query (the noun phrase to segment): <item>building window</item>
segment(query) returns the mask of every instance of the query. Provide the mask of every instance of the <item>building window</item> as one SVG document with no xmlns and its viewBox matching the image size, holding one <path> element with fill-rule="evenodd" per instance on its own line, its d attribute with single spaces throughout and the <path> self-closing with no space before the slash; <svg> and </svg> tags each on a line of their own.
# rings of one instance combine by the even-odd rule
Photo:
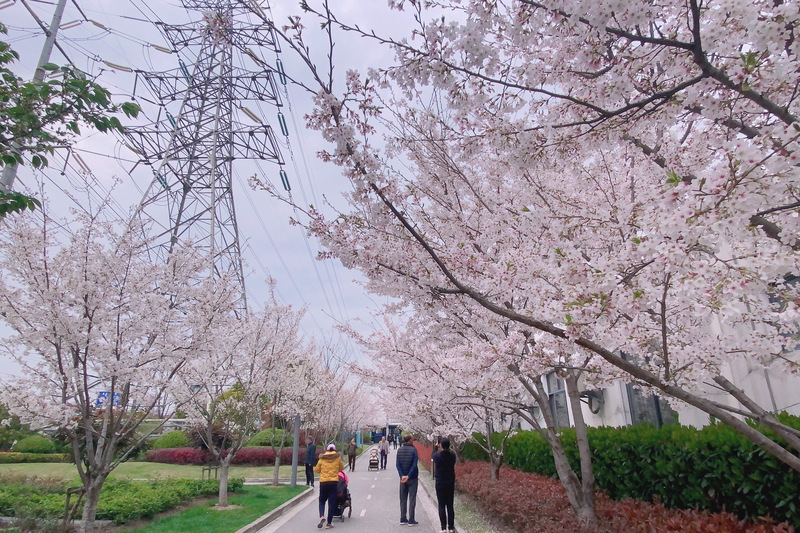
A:
<svg viewBox="0 0 800 533">
<path fill-rule="evenodd" d="M 677 413 L 670 407 L 668 403 L 655 394 L 649 393 L 644 393 L 641 389 L 630 384 L 626 384 L 632 424 L 647 423 L 653 424 L 656 428 L 664 425 L 677 424 L 678 420 Z"/>
<path fill-rule="evenodd" d="M 548 391 L 548 399 L 550 408 L 553 415 L 555 425 L 554 429 L 565 428 L 570 426 L 569 416 L 567 402 L 567 398 L 564 380 L 559 378 L 554 371 L 546 375 L 546 380 Z"/>
</svg>

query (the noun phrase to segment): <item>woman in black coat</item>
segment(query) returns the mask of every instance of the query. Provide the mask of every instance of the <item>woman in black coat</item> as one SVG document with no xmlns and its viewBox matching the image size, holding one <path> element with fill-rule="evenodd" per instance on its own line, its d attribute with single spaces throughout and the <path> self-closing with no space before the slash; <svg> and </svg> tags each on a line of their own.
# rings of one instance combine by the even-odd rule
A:
<svg viewBox="0 0 800 533">
<path fill-rule="evenodd" d="M 453 508 L 455 484 L 455 473 L 454 469 L 456 460 L 456 454 L 450 450 L 450 440 L 444 437 L 439 443 L 434 445 L 434 451 L 432 455 L 432 459 L 434 464 L 435 486 L 437 496 L 439 515 L 442 533 L 454 532 L 454 508 Z"/>
</svg>

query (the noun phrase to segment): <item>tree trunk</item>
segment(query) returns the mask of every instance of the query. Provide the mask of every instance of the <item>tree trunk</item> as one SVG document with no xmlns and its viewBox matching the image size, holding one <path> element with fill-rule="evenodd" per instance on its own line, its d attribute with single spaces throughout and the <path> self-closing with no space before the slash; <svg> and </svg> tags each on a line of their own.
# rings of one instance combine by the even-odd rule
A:
<svg viewBox="0 0 800 533">
<path fill-rule="evenodd" d="M 583 510 L 577 514 L 583 527 L 593 527 L 597 525 L 597 520 L 595 510 L 595 481 L 591 456 L 591 451 L 589 445 L 587 427 L 583 415 L 578 386 L 578 375 L 569 371 L 565 379 L 568 397 L 570 402 L 580 459 L 581 479 L 581 490 L 583 502 Z"/>
<path fill-rule="evenodd" d="M 218 506 L 223 507 L 228 506 L 228 490 L 229 468 L 230 462 L 232 458 L 232 454 L 230 454 L 220 461 L 219 466 L 220 473 L 218 499 Z"/>
<path fill-rule="evenodd" d="M 491 481 L 496 482 L 494 481 L 499 481 L 500 477 L 500 470 L 503 462 L 502 458 L 498 460 L 496 457 L 492 457 L 490 465 L 491 465 Z"/>
<path fill-rule="evenodd" d="M 272 486 L 279 486 L 279 470 L 281 462 L 281 451 L 279 448 L 276 452 L 274 467 L 273 475 L 273 479 Z"/>
<path fill-rule="evenodd" d="M 87 484 L 84 496 L 84 505 L 82 513 L 82 520 L 79 527 L 81 532 L 86 533 L 93 533 L 95 530 L 95 525 L 97 509 L 100 493 L 106 477 L 92 479 L 88 485 Z"/>
<path fill-rule="evenodd" d="M 542 427 L 536 419 L 521 410 L 517 413 L 529 422 L 548 443 L 552 452 L 557 473 L 560 481 L 566 492 L 568 499 L 582 526 L 588 528 L 596 526 L 597 520 L 594 505 L 594 481 L 588 447 L 588 438 L 586 442 L 586 456 L 590 461 L 585 465 L 589 470 L 589 478 L 591 490 L 587 492 L 586 488 L 571 467 L 560 439 L 554 430 L 555 424 L 554 417 L 540 376 L 535 376 L 529 380 L 518 374 L 520 381 L 540 408 L 546 427 Z M 585 423 L 580 412 L 577 417 L 573 412 L 573 420 L 579 420 L 583 425 L 583 432 L 586 432 Z M 584 467 L 584 461 L 582 456 L 581 461 L 582 470 Z M 511 368 L 512 371 L 518 372 L 517 368 Z"/>
<path fill-rule="evenodd" d="M 565 490 L 571 505 L 582 526 L 589 528 L 597 525 L 597 520 L 594 508 L 594 498 L 592 493 L 591 497 L 587 499 L 580 480 L 571 467 L 568 460 L 566 453 L 558 436 L 552 429 L 548 428 L 544 430 L 552 450 L 556 468 L 559 478 Z"/>
</svg>

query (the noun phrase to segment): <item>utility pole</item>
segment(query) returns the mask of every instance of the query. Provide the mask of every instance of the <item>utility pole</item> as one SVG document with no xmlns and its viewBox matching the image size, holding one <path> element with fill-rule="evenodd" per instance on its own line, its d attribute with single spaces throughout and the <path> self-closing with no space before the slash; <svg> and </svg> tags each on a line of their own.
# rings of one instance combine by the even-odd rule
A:
<svg viewBox="0 0 800 533">
<path fill-rule="evenodd" d="M 59 0 L 54 13 L 49 30 L 46 30 L 46 39 L 33 78 L 33 82 L 43 82 L 45 75 L 45 70 L 41 67 L 49 62 L 53 47 L 55 43 L 57 33 L 60 26 L 66 4 L 66 0 Z M 12 191 L 14 182 L 16 178 L 18 166 L 17 164 L 10 164 L 3 167 L 2 177 L 0 177 L 0 191 L 7 193 Z M 12 151 L 19 149 L 19 145 L 13 142 L 12 147 Z"/>
</svg>

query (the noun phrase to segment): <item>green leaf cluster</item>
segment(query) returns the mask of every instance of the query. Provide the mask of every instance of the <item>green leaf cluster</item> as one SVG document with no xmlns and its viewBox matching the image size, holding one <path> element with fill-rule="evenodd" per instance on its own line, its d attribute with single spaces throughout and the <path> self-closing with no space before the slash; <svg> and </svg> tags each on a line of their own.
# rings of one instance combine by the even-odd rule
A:
<svg viewBox="0 0 800 533">
<path fill-rule="evenodd" d="M 41 207 L 41 203 L 38 199 L 14 192 L 8 193 L 4 193 L 0 191 L 0 218 L 4 218 L 8 213 L 21 212 L 27 209 L 32 210 L 38 207 Z"/>
<path fill-rule="evenodd" d="M 0 420 L 5 421 L 0 426 L 0 450 L 9 450 L 14 442 L 19 440 L 28 435 L 35 434 L 27 425 L 21 424 L 18 416 L 10 414 L 6 406 L 0 404 Z M 2 203 L 0 200 L 0 208 L 2 208 Z"/>
<path fill-rule="evenodd" d="M 673 425 L 656 428 L 647 423 L 632 426 L 588 428 L 588 435 L 592 456 L 596 486 L 618 501 L 627 498 L 661 503 L 671 508 L 702 509 L 714 512 L 725 510 L 744 518 L 754 518 L 766 516 L 800 526 L 800 475 L 724 424 L 715 424 L 698 429 Z M 520 431 L 509 440 L 506 450 L 506 464 L 520 470 L 553 477 L 557 476 L 551 451 L 544 438 L 534 431 Z M 579 473 L 579 459 L 574 429 L 566 429 L 559 433 L 571 466 Z M 467 459 L 487 460 L 477 445 L 468 443 L 463 453 Z M 800 430 L 800 418 L 782 414 L 779 419 Z M 758 428 L 767 435 L 769 430 Z"/>
<path fill-rule="evenodd" d="M 40 168 L 48 165 L 47 156 L 53 153 L 55 147 L 67 145 L 74 136 L 80 133 L 82 125 L 89 126 L 101 132 L 123 131 L 123 126 L 115 114 L 122 113 L 128 117 L 136 117 L 141 109 L 132 101 L 117 105 L 112 102 L 110 92 L 80 70 L 49 64 L 41 65 L 47 76 L 41 81 L 24 81 L 10 69 L 10 65 L 19 59 L 19 55 L 8 43 L 0 41 L 0 168 L 6 165 L 22 165 L 27 158 L 33 168 Z M 30 198 L 21 201 L 13 196 L 9 198 L 0 198 L 0 218 L 9 212 L 31 209 L 40 205 L 37 200 Z M 5 26 L 0 23 L 0 34 L 7 33 Z"/>
</svg>

